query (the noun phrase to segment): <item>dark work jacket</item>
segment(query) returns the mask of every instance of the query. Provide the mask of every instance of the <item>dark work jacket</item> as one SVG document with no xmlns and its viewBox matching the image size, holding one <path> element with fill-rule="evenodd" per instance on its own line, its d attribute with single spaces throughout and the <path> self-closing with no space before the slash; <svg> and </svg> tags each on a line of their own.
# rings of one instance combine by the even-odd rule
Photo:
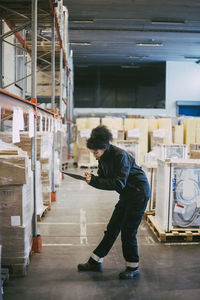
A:
<svg viewBox="0 0 200 300">
<path fill-rule="evenodd" d="M 114 190 L 120 194 L 120 196 L 125 197 L 142 196 L 140 197 L 150 198 L 150 189 L 148 181 L 146 176 L 143 170 L 135 163 L 135 159 L 125 151 L 113 145 L 109 145 L 109 147 L 104 153 L 99 160 L 97 176 L 92 175 L 90 185 L 96 188 L 104 190 Z"/>
</svg>

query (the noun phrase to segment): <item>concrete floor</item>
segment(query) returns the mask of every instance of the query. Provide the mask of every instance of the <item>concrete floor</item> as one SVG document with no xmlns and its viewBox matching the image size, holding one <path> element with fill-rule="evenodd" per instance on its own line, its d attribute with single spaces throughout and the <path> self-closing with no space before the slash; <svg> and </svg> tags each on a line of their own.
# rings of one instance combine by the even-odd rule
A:
<svg viewBox="0 0 200 300">
<path fill-rule="evenodd" d="M 117 274 L 125 268 L 121 250 L 121 242 L 119 237 L 108 256 L 104 259 L 104 270 L 103 274 L 77 272 L 77 264 L 87 261 L 90 254 L 101 239 L 118 197 L 117 193 L 97 190 L 80 181 L 65 176 L 64 180 L 57 194 L 57 200 L 52 206 L 52 210 L 43 218 L 38 227 L 43 239 L 43 250 L 40 254 L 36 254 L 32 257 L 27 276 L 23 278 L 10 279 L 5 288 L 4 300 L 82 300 L 105 300 L 109 299 L 122 300 L 135 299 L 140 300 L 164 300 L 179 299 L 183 300 L 194 299 L 200 299 L 200 244 L 183 244 L 179 245 L 161 244 L 156 240 L 145 221 L 141 224 L 138 235 L 141 273 L 137 278 L 127 281 L 120 281 Z"/>
</svg>

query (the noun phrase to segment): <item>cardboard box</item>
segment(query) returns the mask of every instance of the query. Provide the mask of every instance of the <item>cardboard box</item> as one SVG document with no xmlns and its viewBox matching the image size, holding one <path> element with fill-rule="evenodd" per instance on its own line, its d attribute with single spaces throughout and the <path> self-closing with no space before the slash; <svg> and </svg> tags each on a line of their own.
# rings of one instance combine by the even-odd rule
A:
<svg viewBox="0 0 200 300">
<path fill-rule="evenodd" d="M 15 185 L 13 184 L 19 185 L 24 184 L 27 182 L 28 170 L 28 159 L 26 156 L 12 155 L 4 155 L 0 156 L 0 185 Z"/>
</svg>

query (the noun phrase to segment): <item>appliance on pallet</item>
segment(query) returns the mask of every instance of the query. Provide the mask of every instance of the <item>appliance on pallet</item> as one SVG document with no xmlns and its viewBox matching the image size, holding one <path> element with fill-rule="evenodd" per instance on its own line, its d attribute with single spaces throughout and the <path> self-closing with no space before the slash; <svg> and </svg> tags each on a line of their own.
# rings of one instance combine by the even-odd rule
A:
<svg viewBox="0 0 200 300">
<path fill-rule="evenodd" d="M 187 145 L 168 145 L 164 144 L 160 146 L 160 155 L 162 159 L 169 158 L 187 158 Z"/>
<path fill-rule="evenodd" d="M 156 220 L 159 225 L 161 230 L 169 231 L 175 228 L 200 228 L 200 164 L 197 160 L 189 159 L 185 160 L 181 159 L 170 159 L 162 160 L 158 160 L 157 180 L 156 193 L 157 197 L 156 202 L 156 209 L 155 216 Z"/>
</svg>

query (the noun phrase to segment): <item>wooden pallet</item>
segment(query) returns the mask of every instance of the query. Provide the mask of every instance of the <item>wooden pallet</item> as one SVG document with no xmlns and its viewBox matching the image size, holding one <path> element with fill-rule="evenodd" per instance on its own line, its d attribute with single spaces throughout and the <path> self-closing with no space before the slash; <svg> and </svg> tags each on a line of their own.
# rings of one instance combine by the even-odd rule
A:
<svg viewBox="0 0 200 300">
<path fill-rule="evenodd" d="M 3 265 L 2 268 L 2 269 L 4 268 L 9 270 L 9 276 L 12 277 L 23 277 L 27 275 L 28 264 L 29 266 L 30 262 L 30 259 L 31 253 L 30 251 L 29 257 L 25 258 L 24 257 L 24 262 L 19 263 L 15 263 L 7 265 Z"/>
<path fill-rule="evenodd" d="M 37 221 L 41 221 L 42 220 L 42 216 L 43 218 L 47 213 L 48 209 L 49 210 L 48 206 L 43 206 L 43 208 L 40 213 L 41 214 L 37 214 Z"/>
<path fill-rule="evenodd" d="M 144 214 L 143 219 L 146 220 L 147 220 L 147 217 L 150 216 L 154 216 L 155 214 L 155 210 L 151 210 L 153 211 L 145 211 Z"/>
<path fill-rule="evenodd" d="M 160 242 L 200 242 L 200 229 L 198 228 L 175 228 L 169 232 L 168 232 L 161 230 L 155 219 L 155 216 L 149 215 L 147 217 L 147 222 L 150 228 L 153 232 L 157 238 Z"/>
</svg>

